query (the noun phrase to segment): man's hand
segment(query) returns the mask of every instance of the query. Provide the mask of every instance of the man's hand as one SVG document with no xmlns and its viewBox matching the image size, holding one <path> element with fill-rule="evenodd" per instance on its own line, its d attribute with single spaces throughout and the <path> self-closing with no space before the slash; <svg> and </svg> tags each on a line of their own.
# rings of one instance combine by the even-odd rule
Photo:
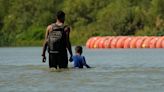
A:
<svg viewBox="0 0 164 92">
<path fill-rule="evenodd" d="M 73 61 L 72 56 L 70 56 L 69 61 L 72 62 Z"/>
<path fill-rule="evenodd" d="M 46 61 L 46 56 L 44 55 L 42 55 L 42 62 L 45 63 Z"/>
</svg>

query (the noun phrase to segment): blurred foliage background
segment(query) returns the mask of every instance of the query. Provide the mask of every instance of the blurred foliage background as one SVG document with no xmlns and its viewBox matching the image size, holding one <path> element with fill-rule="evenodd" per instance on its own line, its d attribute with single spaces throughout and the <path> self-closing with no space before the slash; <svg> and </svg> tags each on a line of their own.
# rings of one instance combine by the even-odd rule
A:
<svg viewBox="0 0 164 92">
<path fill-rule="evenodd" d="M 44 38 L 45 30 L 48 25 L 56 21 L 54 16 L 58 10 L 63 10 L 66 14 L 66 25 L 70 25 L 71 29 L 70 39 L 73 45 L 84 45 L 87 39 L 92 36 L 129 36 L 135 35 L 146 36 L 164 36 L 164 0 L 0 0 L 0 46 L 41 46 L 43 42 Z"/>
</svg>

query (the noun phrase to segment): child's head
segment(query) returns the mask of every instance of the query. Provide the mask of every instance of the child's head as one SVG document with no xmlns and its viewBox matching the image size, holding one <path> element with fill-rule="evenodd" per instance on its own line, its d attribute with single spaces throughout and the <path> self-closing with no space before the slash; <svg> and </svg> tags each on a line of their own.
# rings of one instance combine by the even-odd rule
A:
<svg viewBox="0 0 164 92">
<path fill-rule="evenodd" d="M 82 48 L 83 50 L 82 46 L 76 46 L 75 48 L 75 52 L 80 54 L 81 56 L 82 52 Z"/>
</svg>

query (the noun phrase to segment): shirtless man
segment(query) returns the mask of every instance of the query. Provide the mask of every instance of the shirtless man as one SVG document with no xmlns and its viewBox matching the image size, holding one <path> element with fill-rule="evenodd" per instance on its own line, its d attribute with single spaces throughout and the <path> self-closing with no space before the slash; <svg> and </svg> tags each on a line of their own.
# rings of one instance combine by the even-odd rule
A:
<svg viewBox="0 0 164 92">
<path fill-rule="evenodd" d="M 69 39 L 70 29 L 69 27 L 64 25 L 65 17 L 65 13 L 62 11 L 58 11 L 56 15 L 57 19 L 55 23 L 50 24 L 47 28 L 45 36 L 45 40 L 43 45 L 42 60 L 43 63 L 46 62 L 46 57 L 45 53 L 47 49 L 48 46 L 49 60 L 49 68 L 56 68 L 57 70 L 58 66 L 60 68 L 67 68 L 68 66 L 68 59 L 67 50 L 69 51 L 70 57 L 70 61 L 72 61 L 72 55 L 73 57 L 72 53 L 71 44 Z"/>
</svg>

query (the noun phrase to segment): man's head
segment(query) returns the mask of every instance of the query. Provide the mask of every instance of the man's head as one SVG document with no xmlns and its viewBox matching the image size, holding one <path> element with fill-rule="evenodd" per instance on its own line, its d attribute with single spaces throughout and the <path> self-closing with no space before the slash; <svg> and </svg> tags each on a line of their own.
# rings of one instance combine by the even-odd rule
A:
<svg viewBox="0 0 164 92">
<path fill-rule="evenodd" d="M 80 46 L 76 46 L 75 48 L 75 52 L 80 54 L 81 56 L 82 53 L 82 49 L 84 49 Z"/>
<path fill-rule="evenodd" d="M 57 19 L 61 22 L 64 23 L 65 19 L 65 13 L 62 11 L 58 11 L 56 15 Z"/>
</svg>

